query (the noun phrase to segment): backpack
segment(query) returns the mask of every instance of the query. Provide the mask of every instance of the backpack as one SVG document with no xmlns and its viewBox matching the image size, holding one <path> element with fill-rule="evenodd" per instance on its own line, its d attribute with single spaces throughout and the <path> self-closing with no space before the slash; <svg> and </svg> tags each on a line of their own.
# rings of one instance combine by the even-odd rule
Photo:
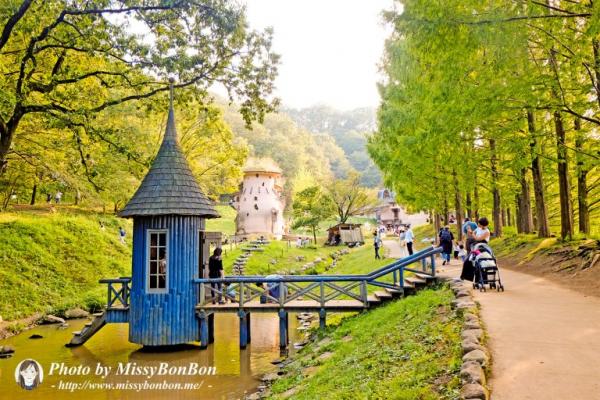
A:
<svg viewBox="0 0 600 400">
<path fill-rule="evenodd" d="M 441 241 L 452 241 L 452 236 L 450 231 L 446 230 L 442 231 L 442 232 L 440 237 Z"/>
</svg>

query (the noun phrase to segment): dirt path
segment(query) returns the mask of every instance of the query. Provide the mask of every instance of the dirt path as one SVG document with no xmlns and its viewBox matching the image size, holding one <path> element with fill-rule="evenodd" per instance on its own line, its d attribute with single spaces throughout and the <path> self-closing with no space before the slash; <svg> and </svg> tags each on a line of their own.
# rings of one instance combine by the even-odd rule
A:
<svg viewBox="0 0 600 400">
<path fill-rule="evenodd" d="M 387 239 L 382 240 L 384 248 L 384 253 L 386 257 L 395 258 L 400 258 L 404 256 L 404 249 L 402 249 L 397 238 L 393 238 Z"/>
<path fill-rule="evenodd" d="M 506 292 L 498 293 L 494 291 L 484 293 L 476 292 L 475 297 L 481 305 L 482 317 L 489 336 L 489 346 L 493 357 L 492 374 L 489 382 L 494 400 L 534 399 L 555 400 L 600 400 L 600 299 L 564 288 L 543 278 L 525 274 L 504 268 L 501 272 Z M 454 261 L 450 267 L 441 267 L 438 271 L 442 274 L 454 277 L 460 275 L 460 266 Z"/>
</svg>

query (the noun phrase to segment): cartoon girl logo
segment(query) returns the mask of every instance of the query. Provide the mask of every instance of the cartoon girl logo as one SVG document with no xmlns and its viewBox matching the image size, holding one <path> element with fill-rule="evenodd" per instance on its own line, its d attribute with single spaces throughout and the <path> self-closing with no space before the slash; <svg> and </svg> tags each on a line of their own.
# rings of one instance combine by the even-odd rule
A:
<svg viewBox="0 0 600 400">
<path fill-rule="evenodd" d="M 40 364 L 36 361 L 32 359 L 25 359 L 18 364 L 15 370 L 15 379 L 18 384 L 22 388 L 26 390 L 32 390 L 36 388 L 39 384 L 43 382 L 43 370 Z"/>
</svg>

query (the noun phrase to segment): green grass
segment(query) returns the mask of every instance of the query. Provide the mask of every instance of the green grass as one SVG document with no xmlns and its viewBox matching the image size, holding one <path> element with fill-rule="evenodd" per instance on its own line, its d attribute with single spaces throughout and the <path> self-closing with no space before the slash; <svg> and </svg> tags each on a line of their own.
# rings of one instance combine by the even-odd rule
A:
<svg viewBox="0 0 600 400">
<path fill-rule="evenodd" d="M 216 208 L 221 218 L 210 219 L 206 221 L 206 230 L 214 232 L 221 232 L 227 235 L 234 235 L 236 230 L 235 219 L 236 215 L 236 211 L 232 207 L 228 206 L 221 205 L 217 205 Z"/>
<path fill-rule="evenodd" d="M 305 264 L 313 261 L 318 257 L 324 261 L 304 272 L 310 274 L 323 273 L 326 266 L 332 264 L 331 254 L 345 247 L 330 247 L 326 246 L 297 248 L 293 241 L 288 245 L 288 241 L 272 241 L 264 247 L 265 252 L 253 252 L 246 265 L 244 275 L 260 275 L 272 273 L 295 274 L 301 273 L 300 268 Z M 336 267 L 327 272 L 334 274 L 356 274 L 367 273 L 391 262 L 391 259 L 375 260 L 373 247 L 367 244 L 356 248 L 349 249 L 350 253 L 339 258 Z M 241 244 L 234 248 L 224 244 L 224 266 L 226 274 L 231 274 L 234 261 L 240 255 L 245 244 Z M 305 256 L 305 261 L 296 261 L 297 256 Z"/>
<path fill-rule="evenodd" d="M 318 273 L 324 270 L 326 265 L 332 261 L 329 255 L 333 250 L 325 247 L 314 248 L 314 247 L 297 248 L 292 240 L 288 246 L 288 241 L 271 241 L 269 244 L 263 247 L 264 252 L 253 252 L 248 260 L 244 273 L 246 275 L 259 275 L 273 273 L 283 273 L 287 274 L 296 273 L 300 273 L 300 267 L 307 263 L 319 258 L 323 260 L 317 267 L 315 273 Z M 224 266 L 226 274 L 231 274 L 233 263 L 238 256 L 242 254 L 242 249 L 248 245 L 243 243 L 233 248 L 228 245 L 224 245 Z M 305 257 L 305 261 L 297 261 L 296 256 L 301 256 Z"/>
<path fill-rule="evenodd" d="M 331 338 L 330 342 L 320 346 L 316 340 L 301 350 L 294 361 L 285 368 L 286 374 L 273 384 L 271 398 L 278 398 L 288 390 L 296 390 L 293 399 L 458 399 L 459 384 L 458 373 L 461 364 L 460 331 L 461 319 L 450 309 L 449 304 L 454 296 L 448 288 L 436 290 L 426 290 L 402 300 L 393 302 L 365 313 L 344 319 L 336 326 L 328 326 L 322 335 Z M 318 358 L 325 353 L 331 353 L 329 358 Z"/>
<path fill-rule="evenodd" d="M 61 312 L 72 306 L 95 307 L 105 302 L 106 287 L 97 283 L 100 278 L 130 275 L 131 261 L 131 221 L 74 208 L 61 208 L 55 213 L 50 213 L 47 208 L 38 208 L 28 211 L 0 213 L 0 308 L 0 315 L 7 320 L 22 318 L 38 312 Z M 124 226 L 128 233 L 126 246 L 119 243 L 118 226 Z M 105 225 L 104 231 L 98 226 L 101 219 Z"/>
</svg>

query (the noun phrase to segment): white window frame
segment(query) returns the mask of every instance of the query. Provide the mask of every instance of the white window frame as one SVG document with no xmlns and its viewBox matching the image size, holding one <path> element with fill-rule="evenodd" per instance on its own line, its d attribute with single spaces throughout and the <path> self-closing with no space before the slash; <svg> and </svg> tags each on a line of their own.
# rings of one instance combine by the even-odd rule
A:
<svg viewBox="0 0 600 400">
<path fill-rule="evenodd" d="M 146 293 L 161 294 L 168 293 L 169 283 L 169 261 L 170 255 L 169 242 L 169 238 L 168 229 L 147 229 L 146 234 L 146 261 L 145 276 L 146 284 L 145 282 Z M 166 251 L 165 289 L 157 288 L 150 289 L 150 254 L 151 234 L 155 233 L 164 233 L 166 241 L 165 245 Z"/>
</svg>

